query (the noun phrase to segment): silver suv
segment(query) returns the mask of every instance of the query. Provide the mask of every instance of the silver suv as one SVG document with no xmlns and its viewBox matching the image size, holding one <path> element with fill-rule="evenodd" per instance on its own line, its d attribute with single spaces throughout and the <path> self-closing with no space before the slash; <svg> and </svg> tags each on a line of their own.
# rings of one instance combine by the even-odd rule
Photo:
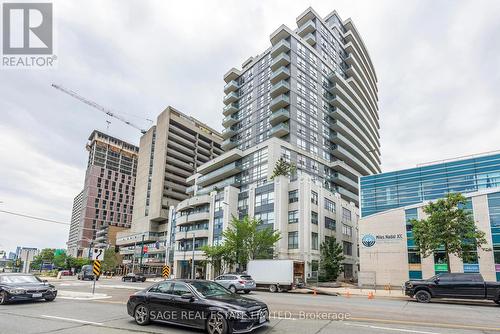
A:
<svg viewBox="0 0 500 334">
<path fill-rule="evenodd" d="M 256 284 L 250 275 L 244 274 L 225 274 L 215 278 L 215 281 L 231 291 L 232 293 L 236 293 L 239 291 L 244 291 L 247 295 L 251 291 L 256 290 Z"/>
</svg>

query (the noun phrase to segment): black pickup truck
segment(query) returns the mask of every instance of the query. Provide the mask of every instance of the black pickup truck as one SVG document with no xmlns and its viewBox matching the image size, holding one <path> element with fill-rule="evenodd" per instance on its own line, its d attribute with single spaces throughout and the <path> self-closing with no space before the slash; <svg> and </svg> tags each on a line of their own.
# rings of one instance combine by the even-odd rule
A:
<svg viewBox="0 0 500 334">
<path fill-rule="evenodd" d="M 481 274 L 471 273 L 443 273 L 424 280 L 412 280 L 405 282 L 404 288 L 406 296 L 414 297 L 418 302 L 427 303 L 433 298 L 479 299 L 491 300 L 500 305 L 500 282 L 485 282 Z"/>
</svg>

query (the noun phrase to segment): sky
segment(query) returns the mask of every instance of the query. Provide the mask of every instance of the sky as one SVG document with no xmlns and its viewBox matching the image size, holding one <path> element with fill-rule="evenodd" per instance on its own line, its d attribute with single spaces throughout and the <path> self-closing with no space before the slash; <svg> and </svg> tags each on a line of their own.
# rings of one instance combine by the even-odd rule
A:
<svg viewBox="0 0 500 334">
<path fill-rule="evenodd" d="M 12 211 L 69 223 L 74 196 L 82 189 L 87 159 L 85 145 L 92 129 L 99 129 L 137 145 L 141 133 L 52 88 L 51 83 L 60 84 L 122 115 L 143 128 L 151 125 L 146 119 L 153 119 L 169 105 L 197 118 L 218 130 L 222 129 L 223 74 L 232 67 L 240 68 L 245 59 L 261 53 L 270 46 L 269 35 L 282 24 L 296 29 L 296 17 L 311 5 L 323 18 L 335 9 L 344 20 L 352 17 L 368 49 L 378 75 L 382 164 L 383 172 L 412 167 L 420 163 L 500 149 L 499 89 L 500 85 L 500 1 L 410 0 L 348 1 L 202 1 L 58 1 L 54 2 L 56 69 L 0 69 L 0 210 Z M 14 251 L 16 246 L 64 248 L 70 227 L 6 215 L 0 212 L 0 250 Z"/>
</svg>

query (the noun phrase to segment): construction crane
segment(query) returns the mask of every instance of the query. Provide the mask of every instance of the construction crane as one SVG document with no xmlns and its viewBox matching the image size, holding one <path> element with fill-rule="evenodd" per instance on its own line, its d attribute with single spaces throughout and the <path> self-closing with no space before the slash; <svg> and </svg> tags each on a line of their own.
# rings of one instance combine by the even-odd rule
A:
<svg viewBox="0 0 500 334">
<path fill-rule="evenodd" d="M 147 131 L 134 124 L 122 117 L 114 113 L 100 105 L 79 95 L 79 94 L 71 90 L 65 88 L 59 85 L 53 84 L 51 86 L 71 96 L 92 107 L 99 110 L 107 115 L 116 119 L 138 130 L 144 135 Z M 147 119 L 148 121 L 152 122 L 151 120 Z"/>
</svg>

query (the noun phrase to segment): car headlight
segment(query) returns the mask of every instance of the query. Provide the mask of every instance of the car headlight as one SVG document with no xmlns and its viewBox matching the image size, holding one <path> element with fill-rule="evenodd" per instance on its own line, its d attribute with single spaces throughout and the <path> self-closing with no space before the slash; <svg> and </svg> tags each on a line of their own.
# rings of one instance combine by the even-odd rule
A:
<svg viewBox="0 0 500 334">
<path fill-rule="evenodd" d="M 57 292 L 56 288 L 52 287 L 47 290 L 52 293 Z"/>
<path fill-rule="evenodd" d="M 9 294 L 15 295 L 22 294 L 26 293 L 26 290 L 22 289 L 11 289 L 7 290 Z"/>
</svg>

